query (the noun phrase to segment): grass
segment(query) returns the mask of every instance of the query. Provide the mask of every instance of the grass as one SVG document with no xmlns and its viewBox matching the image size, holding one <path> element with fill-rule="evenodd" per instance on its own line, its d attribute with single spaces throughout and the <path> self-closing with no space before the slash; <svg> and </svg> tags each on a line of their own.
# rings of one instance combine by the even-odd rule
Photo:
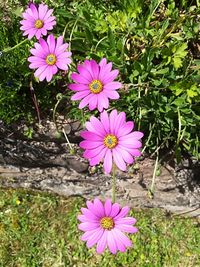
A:
<svg viewBox="0 0 200 267">
<path fill-rule="evenodd" d="M 59 267 L 63 266 L 70 267 L 81 267 L 85 266 L 90 267 L 116 267 L 132 267 L 136 266 L 149 267 L 156 267 L 163 266 L 167 267 L 176 266 L 184 267 L 191 266 L 200 266 L 200 261 L 198 258 L 200 243 L 200 232 L 198 228 L 198 221 L 193 219 L 168 215 L 164 212 L 158 209 L 146 210 L 132 210 L 132 215 L 138 219 L 137 225 L 139 229 L 139 233 L 131 236 L 134 243 L 134 247 L 123 254 L 119 252 L 115 257 L 107 252 L 102 255 L 97 255 L 94 248 L 88 250 L 83 242 L 79 240 L 81 233 L 77 229 L 77 222 L 76 218 L 80 208 L 85 205 L 85 201 L 80 197 L 63 198 L 58 196 L 42 193 L 20 190 L 0 190 L 0 267 Z"/>
</svg>

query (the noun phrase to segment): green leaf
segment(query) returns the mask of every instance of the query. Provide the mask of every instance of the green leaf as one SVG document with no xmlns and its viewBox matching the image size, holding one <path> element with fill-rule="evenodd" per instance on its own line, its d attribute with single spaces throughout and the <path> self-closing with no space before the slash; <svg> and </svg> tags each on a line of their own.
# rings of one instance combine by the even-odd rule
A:
<svg viewBox="0 0 200 267">
<path fill-rule="evenodd" d="M 198 93 L 190 89 L 187 90 L 187 94 L 190 98 L 194 98 L 193 97 L 198 95 Z"/>
<path fill-rule="evenodd" d="M 174 57 L 173 60 L 173 64 L 175 68 L 176 69 L 180 68 L 182 65 L 182 59 L 179 57 Z"/>
<path fill-rule="evenodd" d="M 159 70 L 153 69 L 152 68 L 151 72 L 156 75 L 159 74 L 157 75 L 161 74 L 165 74 L 169 72 L 169 68 L 167 67 Z"/>
</svg>

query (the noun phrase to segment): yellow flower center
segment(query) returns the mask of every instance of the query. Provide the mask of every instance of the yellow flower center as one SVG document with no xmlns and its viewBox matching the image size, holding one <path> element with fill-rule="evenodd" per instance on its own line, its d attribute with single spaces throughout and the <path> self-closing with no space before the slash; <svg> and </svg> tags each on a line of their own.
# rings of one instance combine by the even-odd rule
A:
<svg viewBox="0 0 200 267">
<path fill-rule="evenodd" d="M 97 94 L 101 92 L 103 88 L 103 87 L 102 83 L 98 80 L 94 80 L 89 84 L 89 88 L 92 93 Z"/>
<path fill-rule="evenodd" d="M 112 218 L 110 217 L 103 217 L 100 221 L 100 225 L 101 225 L 103 229 L 110 230 L 114 228 L 114 222 Z"/>
<path fill-rule="evenodd" d="M 54 65 L 55 64 L 57 60 L 55 55 L 53 54 L 49 54 L 46 58 L 46 63 L 49 65 Z"/>
<path fill-rule="evenodd" d="M 116 136 L 112 134 L 109 134 L 105 136 L 104 141 L 104 145 L 110 149 L 114 148 L 118 144 L 118 140 Z"/>
<path fill-rule="evenodd" d="M 36 27 L 34 28 L 41 29 L 43 27 L 44 23 L 43 21 L 38 19 L 37 21 L 36 19 L 34 26 Z"/>
</svg>

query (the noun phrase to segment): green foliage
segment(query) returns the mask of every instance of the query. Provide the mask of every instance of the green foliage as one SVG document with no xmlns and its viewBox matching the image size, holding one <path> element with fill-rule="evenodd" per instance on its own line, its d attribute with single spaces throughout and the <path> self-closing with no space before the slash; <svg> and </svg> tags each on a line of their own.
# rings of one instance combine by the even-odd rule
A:
<svg viewBox="0 0 200 267">
<path fill-rule="evenodd" d="M 170 215 L 165 215 L 165 213 L 157 209 L 147 210 L 132 210 L 131 213 L 137 220 L 138 233 L 130 236 L 133 242 L 134 246 L 125 253 L 119 253 L 114 256 L 107 251 L 101 255 L 97 255 L 94 248 L 88 250 L 85 245 L 80 239 L 82 232 L 77 229 L 77 216 L 80 212 L 80 208 L 85 206 L 85 201 L 81 198 L 63 198 L 46 194 L 39 194 L 28 191 L 14 190 L 2 191 L 1 189 L 0 195 L 0 266 L 9 267 L 13 266 L 28 267 L 52 266 L 81 267 L 87 266 L 94 267 L 121 267 L 168 266 L 172 267 L 179 266 L 199 266 L 199 251 L 200 233 L 198 229 L 198 221 L 187 218 Z"/>
<path fill-rule="evenodd" d="M 199 105 L 200 59 L 198 39 L 200 25 L 198 18 L 200 7 L 199 1 L 172 0 L 168 1 L 156 0 L 122 0 L 102 1 L 86 0 L 82 1 L 78 0 L 66 2 L 60 0 L 56 1 L 47 0 L 45 2 L 54 8 L 54 12 L 57 18 L 57 25 L 54 31 L 57 35 L 65 33 L 65 41 L 70 42 L 74 61 L 71 68 L 74 69 L 76 63 L 81 62 L 87 57 L 99 60 L 104 57 L 113 62 L 114 67 L 120 70 L 121 80 L 124 84 L 124 88 L 120 92 L 121 97 L 119 101 L 112 101 L 111 105 L 121 111 L 126 111 L 128 118 L 136 121 L 136 127 L 145 132 L 147 143 L 146 147 L 147 151 L 152 153 L 157 147 L 173 150 L 178 146 L 181 153 L 186 152 L 198 158 L 200 154 L 199 149 L 199 142 L 200 110 Z M 2 62 L 1 57 L 0 68 L 5 67 L 11 75 L 4 74 L 0 89 L 0 117 L 9 122 L 21 118 L 33 110 L 27 87 L 30 80 L 31 74 L 26 61 L 28 54 L 28 49 L 34 42 L 30 42 L 20 47 L 8 54 L 10 60 Z M 70 92 L 62 87 L 68 80 L 62 76 L 56 76 L 49 86 L 44 82 L 41 87 L 37 83 L 37 94 L 42 110 L 50 109 L 55 102 L 55 95 L 60 92 L 70 96 Z M 21 33 L 19 29 L 19 18 L 14 12 L 11 17 L 10 28 L 2 26 L 2 44 L 3 48 L 14 45 L 22 40 Z M 81 119 L 85 116 L 77 110 L 77 104 L 70 104 L 70 117 Z M 11 79 L 14 83 L 14 88 L 7 89 L 6 84 Z M 24 106 L 23 112 L 19 113 L 25 102 L 30 104 Z M 181 118 L 179 121 L 177 109 L 179 109 Z M 18 94 L 25 96 L 19 101 Z M 17 11 L 22 7 L 19 2 Z M 1 100 L 7 98 L 7 104 Z M 91 113 L 86 110 L 86 116 Z"/>
</svg>

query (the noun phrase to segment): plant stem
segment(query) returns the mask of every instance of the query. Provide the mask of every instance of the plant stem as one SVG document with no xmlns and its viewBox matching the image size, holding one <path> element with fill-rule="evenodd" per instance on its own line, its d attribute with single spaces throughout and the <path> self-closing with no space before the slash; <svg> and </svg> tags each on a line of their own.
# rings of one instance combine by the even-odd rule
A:
<svg viewBox="0 0 200 267">
<path fill-rule="evenodd" d="M 74 150 L 70 142 L 64 129 L 64 127 L 62 130 L 66 140 L 70 148 L 70 153 L 73 154 L 74 154 Z"/>
<path fill-rule="evenodd" d="M 59 132 L 59 131 L 56 120 L 56 111 L 59 104 L 63 98 L 62 94 L 61 96 L 59 96 L 61 95 L 57 96 L 57 100 L 58 99 L 54 107 L 53 112 L 53 120 L 56 127 L 57 132 Z"/>
<path fill-rule="evenodd" d="M 1 50 L 2 53 L 6 53 L 11 51 L 15 49 L 21 45 L 29 40 L 30 39 L 26 39 L 24 40 L 12 47 L 5 48 L 2 52 Z"/>
<path fill-rule="evenodd" d="M 116 195 L 116 166 L 117 165 L 113 164 L 112 175 L 112 203 L 115 203 Z"/>
<path fill-rule="evenodd" d="M 179 108 L 177 108 L 178 116 L 178 135 L 176 144 L 177 148 L 179 144 L 181 139 L 181 130 L 182 126 L 181 121 L 181 116 Z"/>
<path fill-rule="evenodd" d="M 150 123 L 150 129 L 149 127 L 150 131 L 149 129 L 150 133 L 147 140 L 145 145 L 143 149 L 142 150 L 141 154 L 143 154 L 150 141 L 153 131 L 153 130 L 155 126 L 155 122 L 152 127 Z"/>
<path fill-rule="evenodd" d="M 156 155 L 156 160 L 155 164 L 154 169 L 152 180 L 151 186 L 149 190 L 149 192 L 152 199 L 154 196 L 154 189 L 156 174 L 158 164 L 159 158 L 159 149 L 158 147 L 156 151 L 157 157 Z M 157 147 L 158 145 L 158 137 L 157 139 Z"/>
<path fill-rule="evenodd" d="M 41 123 L 41 121 L 40 112 L 37 99 L 35 93 L 33 86 L 32 79 L 30 82 L 30 90 L 32 99 L 35 107 L 39 123 L 40 125 Z"/>
<path fill-rule="evenodd" d="M 150 189 L 150 191 L 153 195 L 154 189 L 155 180 L 157 168 L 159 156 L 158 152 L 157 154 L 156 161 L 155 163 L 153 175 L 152 181 Z"/>
<path fill-rule="evenodd" d="M 57 97 L 57 101 L 54 107 L 53 112 L 53 120 L 56 127 L 57 132 L 59 133 L 60 131 L 57 124 L 56 119 L 56 112 L 57 108 L 61 101 L 65 98 L 67 98 L 67 97 L 61 94 L 58 94 Z M 68 145 L 69 145 L 70 149 L 70 153 L 73 154 L 74 154 L 74 150 L 70 142 L 64 129 L 63 127 L 62 130 L 62 131 L 66 140 Z"/>
<path fill-rule="evenodd" d="M 71 31 L 69 41 L 69 49 L 68 47 L 69 51 L 71 51 L 71 44 L 73 33 L 75 29 L 77 23 L 79 19 L 79 17 L 78 17 L 75 22 Z M 65 35 L 65 32 L 64 33 Z"/>
</svg>

